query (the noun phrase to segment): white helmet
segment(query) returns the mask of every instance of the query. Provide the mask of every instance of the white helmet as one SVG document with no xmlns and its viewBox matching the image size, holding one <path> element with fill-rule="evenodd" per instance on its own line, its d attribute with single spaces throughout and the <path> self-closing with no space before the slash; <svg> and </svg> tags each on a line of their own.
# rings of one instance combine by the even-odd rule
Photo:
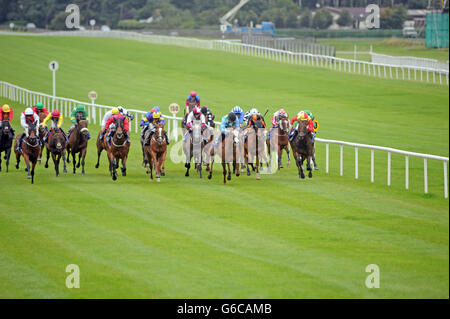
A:
<svg viewBox="0 0 450 319">
<path fill-rule="evenodd" d="M 252 115 L 257 114 L 259 113 L 257 109 L 256 108 L 252 108 L 250 111 L 251 116 Z"/>
<path fill-rule="evenodd" d="M 34 112 L 33 111 L 31 108 L 26 108 L 24 112 L 26 116 L 32 116 Z"/>
<path fill-rule="evenodd" d="M 121 106 L 117 106 L 117 108 L 119 111 L 119 112 L 123 114 L 124 112 L 124 108 Z"/>
</svg>

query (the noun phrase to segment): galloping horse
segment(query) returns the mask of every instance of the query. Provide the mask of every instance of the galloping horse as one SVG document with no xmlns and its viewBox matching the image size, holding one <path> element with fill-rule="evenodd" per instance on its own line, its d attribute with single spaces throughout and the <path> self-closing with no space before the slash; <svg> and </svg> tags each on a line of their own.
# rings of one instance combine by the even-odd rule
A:
<svg viewBox="0 0 450 319">
<path fill-rule="evenodd" d="M 146 164 L 147 170 L 147 174 L 150 173 L 150 179 L 153 180 L 153 165 L 155 168 L 156 178 L 157 182 L 160 182 L 160 176 L 165 176 L 165 169 L 164 165 L 167 151 L 167 144 L 165 136 L 164 125 L 163 123 L 156 123 L 155 126 L 156 130 L 152 137 L 150 141 L 150 145 L 144 146 L 144 150 L 146 158 L 148 158 L 148 163 Z"/>
<path fill-rule="evenodd" d="M 305 177 L 303 170 L 303 163 L 306 158 L 307 161 L 307 170 L 309 171 L 308 176 L 310 179 L 312 176 L 312 171 L 310 162 L 315 150 L 314 144 L 311 136 L 308 130 L 308 123 L 305 121 L 300 121 L 296 129 L 297 133 L 296 137 L 290 142 L 294 155 L 298 169 L 299 177 L 300 178 L 304 179 Z"/>
<path fill-rule="evenodd" d="M 40 141 L 44 142 L 44 139 L 48 132 L 48 128 L 40 125 L 38 129 L 39 137 Z M 45 118 L 46 118 L 46 114 L 44 112 L 40 112 L 39 115 L 39 123 L 42 124 Z M 38 160 L 40 164 L 43 152 L 43 151 L 45 147 L 44 143 L 42 143 L 39 154 L 38 159 Z"/>
<path fill-rule="evenodd" d="M 106 133 L 103 138 L 104 139 L 100 139 L 100 138 L 102 131 L 101 129 L 98 134 L 96 145 L 97 147 L 98 156 L 98 160 L 96 164 L 95 168 L 99 168 L 100 163 L 100 159 L 102 151 L 105 150 L 104 144 Z"/>
<path fill-rule="evenodd" d="M 265 131 L 261 122 L 257 120 L 256 124 L 256 128 L 249 127 L 244 130 L 243 135 L 247 134 L 244 144 L 244 155 L 245 163 L 247 170 L 247 176 L 250 176 L 251 174 L 249 167 L 250 164 L 253 170 L 255 170 L 253 163 L 256 159 L 256 179 L 260 179 L 260 159 L 264 159 L 267 164 L 267 168 L 270 173 L 270 168 L 265 149 Z"/>
<path fill-rule="evenodd" d="M 267 144 L 269 155 L 269 159 L 271 155 L 271 150 L 277 150 L 278 160 L 278 169 L 283 168 L 282 161 L 282 151 L 285 150 L 288 156 L 287 167 L 290 167 L 290 158 L 289 137 L 290 125 L 287 116 L 280 117 L 278 128 L 275 130 L 274 128 L 271 134 L 271 140 L 267 139 Z"/>
<path fill-rule="evenodd" d="M 73 161 L 73 173 L 76 174 L 76 168 L 79 168 L 82 164 L 82 174 L 85 175 L 84 165 L 85 167 L 85 158 L 87 150 L 89 131 L 87 127 L 88 125 L 86 120 L 82 119 L 77 119 L 77 123 L 70 135 L 69 141 L 66 147 L 68 155 L 67 158 L 67 163 L 70 163 L 70 154 L 72 155 Z M 75 153 L 79 153 L 78 163 L 76 163 Z"/>
<path fill-rule="evenodd" d="M 120 159 L 122 162 L 122 176 L 126 177 L 126 164 L 130 146 L 130 144 L 127 139 L 124 129 L 124 118 L 117 118 L 114 123 L 114 127 L 112 123 L 109 130 L 113 130 L 112 136 L 110 140 L 111 144 L 110 146 L 106 138 L 104 140 L 104 148 L 107 152 L 108 157 L 110 165 L 109 164 L 109 168 L 113 181 L 117 180 L 117 174 L 116 170 L 119 166 Z"/>
<path fill-rule="evenodd" d="M 9 166 L 10 155 L 11 153 L 12 141 L 14 140 L 14 136 L 12 127 L 9 121 L 5 120 L 3 122 L 2 120 L 2 125 L 0 131 L 0 172 L 1 170 L 1 162 L 2 164 L 1 157 L 1 152 L 5 152 L 4 158 L 6 161 L 6 172 L 8 172 Z"/>
<path fill-rule="evenodd" d="M 28 173 L 28 178 L 31 179 L 31 183 L 34 184 L 34 170 L 38 159 L 39 153 L 41 149 L 38 137 L 36 134 L 36 124 L 29 124 L 28 128 L 29 136 L 24 138 L 21 146 L 23 150 L 19 151 L 17 149 L 20 137 L 20 135 L 16 137 L 14 145 L 15 152 L 16 158 L 16 169 L 19 169 L 20 158 L 21 154 L 24 158 L 27 167 L 26 169 Z M 30 171 L 30 161 L 32 166 Z"/>
<path fill-rule="evenodd" d="M 242 143 L 239 132 L 239 129 L 230 129 L 225 135 L 225 139 L 222 139 L 218 154 L 221 158 L 222 165 L 223 171 L 223 181 L 226 185 L 226 180 L 231 181 L 231 172 L 230 163 L 232 163 L 235 174 L 238 178 L 240 175 L 240 164 L 242 156 Z M 213 146 L 210 151 L 211 163 L 208 179 L 212 178 L 215 153 L 215 149 Z"/>
<path fill-rule="evenodd" d="M 66 139 L 61 129 L 59 128 L 54 128 L 51 132 L 48 138 L 48 141 L 46 145 L 47 152 L 47 157 L 46 161 L 45 168 L 48 168 L 48 163 L 51 152 L 52 157 L 55 167 L 56 177 L 60 176 L 59 175 L 59 164 L 62 157 L 64 167 L 63 172 L 67 174 L 66 164 L 66 160 L 65 156 L 66 152 Z"/>
<path fill-rule="evenodd" d="M 185 167 L 187 168 L 185 175 L 187 177 L 189 177 L 189 171 L 191 167 L 191 161 L 194 157 L 194 162 L 195 168 L 199 174 L 200 178 L 202 178 L 202 155 L 205 144 L 204 138 L 201 126 L 201 123 L 195 122 L 192 130 L 192 134 L 188 138 L 183 140 L 183 151 L 186 157 Z"/>
</svg>

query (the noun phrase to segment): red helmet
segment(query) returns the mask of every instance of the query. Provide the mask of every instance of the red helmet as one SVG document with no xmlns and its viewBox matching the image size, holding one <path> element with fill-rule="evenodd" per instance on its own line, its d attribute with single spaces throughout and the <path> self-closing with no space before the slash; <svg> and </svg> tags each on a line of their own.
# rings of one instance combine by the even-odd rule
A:
<svg viewBox="0 0 450 319">
<path fill-rule="evenodd" d="M 194 115 L 200 115 L 201 111 L 202 110 L 198 107 L 194 107 L 193 110 Z"/>
<path fill-rule="evenodd" d="M 52 113 L 52 117 L 56 117 L 56 118 L 60 117 L 60 112 L 58 110 L 54 110 Z"/>
<path fill-rule="evenodd" d="M 280 109 L 279 114 L 286 114 L 286 111 L 284 109 Z"/>
<path fill-rule="evenodd" d="M 197 96 L 197 92 L 195 91 L 191 91 L 190 94 L 191 97 L 196 97 Z"/>
</svg>

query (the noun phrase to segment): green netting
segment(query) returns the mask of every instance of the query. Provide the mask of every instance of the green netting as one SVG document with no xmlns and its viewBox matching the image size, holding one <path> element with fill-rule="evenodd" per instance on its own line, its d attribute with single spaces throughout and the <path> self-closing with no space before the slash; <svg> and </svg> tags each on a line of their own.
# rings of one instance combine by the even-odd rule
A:
<svg viewBox="0 0 450 319">
<path fill-rule="evenodd" d="M 425 42 L 427 47 L 440 48 L 449 48 L 449 13 L 426 13 L 426 40 Z"/>
</svg>

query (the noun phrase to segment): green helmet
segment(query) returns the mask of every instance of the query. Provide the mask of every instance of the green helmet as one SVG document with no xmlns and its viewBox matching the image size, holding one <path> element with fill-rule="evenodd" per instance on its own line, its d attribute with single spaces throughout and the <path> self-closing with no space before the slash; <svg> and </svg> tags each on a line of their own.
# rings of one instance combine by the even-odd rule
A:
<svg viewBox="0 0 450 319">
<path fill-rule="evenodd" d="M 79 104 L 76 108 L 76 112 L 81 112 L 85 111 L 85 110 L 84 106 L 80 104 L 80 106 Z"/>
<path fill-rule="evenodd" d="M 306 110 L 303 111 L 308 114 L 309 117 L 313 120 L 314 120 L 314 117 L 312 113 L 310 112 L 312 111 Z"/>
<path fill-rule="evenodd" d="M 40 102 L 39 101 L 36 105 L 37 109 L 42 110 L 43 108 L 43 104 Z"/>
</svg>

